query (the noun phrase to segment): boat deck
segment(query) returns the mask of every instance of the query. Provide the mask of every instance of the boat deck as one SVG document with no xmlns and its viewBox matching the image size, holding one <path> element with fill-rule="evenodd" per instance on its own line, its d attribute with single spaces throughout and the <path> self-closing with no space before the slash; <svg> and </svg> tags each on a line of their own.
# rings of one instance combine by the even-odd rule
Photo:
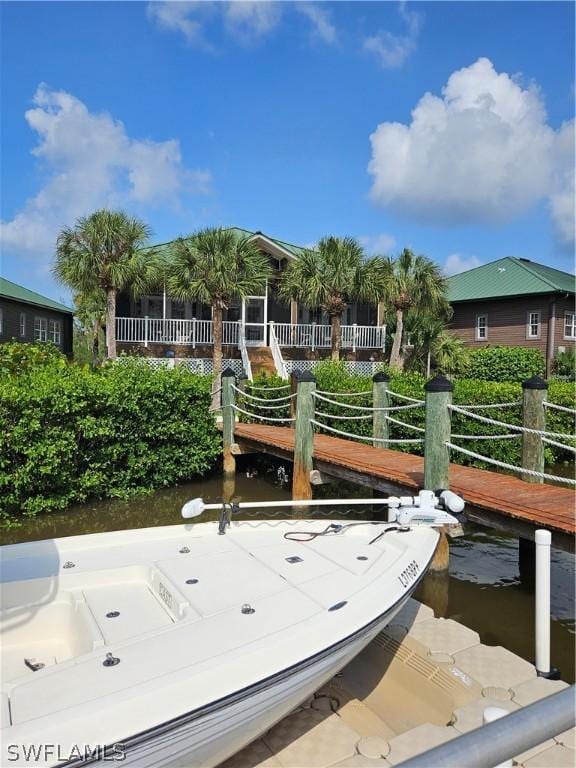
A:
<svg viewBox="0 0 576 768">
<path fill-rule="evenodd" d="M 473 507 L 469 516 L 494 526 L 513 530 L 520 535 L 529 535 L 537 528 L 543 527 L 551 531 L 555 545 L 573 552 L 576 521 L 573 488 L 528 483 L 512 476 L 481 469 L 450 464 L 450 489 L 464 498 L 467 504 Z M 407 490 L 422 489 L 424 478 L 424 461 L 420 456 L 325 435 L 317 434 L 314 438 L 314 466 L 327 474 L 379 489 L 389 491 L 395 486 Z M 236 423 L 235 438 L 245 449 L 265 452 L 284 458 L 292 459 L 294 448 L 294 429 L 258 424 Z"/>
<path fill-rule="evenodd" d="M 384 768 L 395 765 L 481 725 L 484 708 L 494 706 L 512 711 L 566 688 L 566 683 L 538 678 L 533 666 L 503 648 L 481 645 L 477 633 L 452 620 L 436 619 L 429 608 L 411 599 L 408 604 L 387 628 L 337 677 L 262 737 L 222 764 L 219 768 Z M 527 768 L 572 768 L 575 756 L 576 729 L 572 729 L 518 756 L 513 764 Z"/>
</svg>

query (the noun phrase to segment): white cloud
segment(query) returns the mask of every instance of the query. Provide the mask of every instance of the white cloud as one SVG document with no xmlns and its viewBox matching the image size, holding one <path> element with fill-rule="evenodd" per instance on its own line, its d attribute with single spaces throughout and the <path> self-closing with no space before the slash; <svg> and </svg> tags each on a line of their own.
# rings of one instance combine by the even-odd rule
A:
<svg viewBox="0 0 576 768">
<path fill-rule="evenodd" d="M 549 126 L 540 93 L 535 86 L 522 87 L 518 78 L 496 72 L 489 59 L 481 58 L 470 66 L 452 73 L 440 97 L 427 92 L 413 109 L 411 124 L 381 123 L 371 136 L 372 156 L 368 169 L 373 178 L 372 196 L 375 201 L 422 222 L 450 225 L 471 223 L 488 224 L 504 223 L 525 212 L 541 199 L 548 199 L 557 228 L 568 237 L 569 214 L 574 206 L 574 164 L 568 160 L 573 150 L 573 124 L 556 131 Z"/>
<path fill-rule="evenodd" d="M 247 42 L 264 37 L 273 31 L 279 23 L 282 13 L 282 5 L 277 2 L 268 2 L 264 0 L 234 0 L 230 2 L 221 4 L 226 27 L 230 34 L 241 42 Z"/>
<path fill-rule="evenodd" d="M 455 253 L 448 256 L 444 264 L 443 271 L 448 276 L 460 273 L 479 266 L 483 263 L 475 256 L 467 256 L 459 253 Z"/>
<path fill-rule="evenodd" d="M 396 239 L 392 236 L 385 233 L 376 235 L 370 236 L 363 236 L 359 237 L 359 241 L 369 255 L 389 255 L 390 251 L 396 246 Z"/>
<path fill-rule="evenodd" d="M 42 84 L 34 96 L 34 107 L 25 113 L 26 122 L 38 134 L 38 143 L 32 153 L 41 160 L 45 182 L 36 195 L 27 200 L 23 207 L 11 220 L 0 223 L 0 243 L 4 246 L 19 251 L 43 254 L 52 251 L 57 232 L 64 226 L 73 224 L 76 218 L 102 206 L 138 207 L 177 204 L 182 192 L 205 191 L 210 183 L 210 174 L 205 171 L 191 171 L 184 168 L 178 140 L 160 142 L 134 139 L 128 136 L 122 123 L 106 113 L 92 114 L 81 101 L 69 93 L 52 90 Z"/>
<path fill-rule="evenodd" d="M 203 21 L 212 10 L 213 2 L 198 2 L 182 0 L 181 2 L 150 2 L 147 6 L 147 16 L 165 30 L 180 32 L 190 43 L 206 45 L 203 35 Z M 202 20 L 195 18 L 195 14 L 199 15 Z"/>
<path fill-rule="evenodd" d="M 294 9 L 303 15 L 311 22 L 313 29 L 313 36 L 328 44 L 336 42 L 337 36 L 337 32 L 336 28 L 332 22 L 329 12 L 318 3 L 302 2 L 298 2 L 293 5 Z"/>
<path fill-rule="evenodd" d="M 408 9 L 405 2 L 401 2 L 398 11 L 406 27 L 406 33 L 402 35 L 396 35 L 386 30 L 380 30 L 373 35 L 365 38 L 363 46 L 365 50 L 375 55 L 384 68 L 392 69 L 402 67 L 416 48 L 422 23 L 422 15 Z"/>
</svg>

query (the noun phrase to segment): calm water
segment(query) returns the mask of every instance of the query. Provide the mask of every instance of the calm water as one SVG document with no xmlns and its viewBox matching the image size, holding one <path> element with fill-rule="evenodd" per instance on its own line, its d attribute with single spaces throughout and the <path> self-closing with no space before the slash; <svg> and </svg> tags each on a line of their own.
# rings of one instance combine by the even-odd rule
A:
<svg viewBox="0 0 576 768">
<path fill-rule="evenodd" d="M 437 616 L 454 619 L 478 632 L 483 642 L 490 645 L 501 645 L 532 662 L 534 658 L 533 628 L 534 614 L 533 587 L 520 582 L 518 564 L 518 539 L 472 524 L 464 524 L 465 536 L 451 541 L 450 571 L 446 575 L 427 575 L 416 597 L 433 608 Z M 256 461 L 250 457 L 242 457 L 234 487 L 224 487 L 219 473 L 195 482 L 157 492 L 151 496 L 125 501 L 101 501 L 70 508 L 66 513 L 47 515 L 2 533 L 3 544 L 88 533 L 181 523 L 180 508 L 190 498 L 200 496 L 207 502 L 214 502 L 232 494 L 239 500 L 289 499 L 289 465 Z M 552 663 L 560 669 L 563 680 L 575 682 L 575 556 L 553 549 L 552 556 Z M 367 489 L 342 483 L 317 487 L 317 495 L 339 498 L 368 495 Z M 364 517 L 379 513 L 367 508 Z M 211 519 L 207 515 L 197 521 Z"/>
</svg>

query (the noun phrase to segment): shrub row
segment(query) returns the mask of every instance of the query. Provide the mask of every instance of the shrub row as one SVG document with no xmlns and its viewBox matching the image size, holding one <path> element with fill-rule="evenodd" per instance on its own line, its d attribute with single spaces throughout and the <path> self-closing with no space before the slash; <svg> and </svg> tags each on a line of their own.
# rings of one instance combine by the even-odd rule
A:
<svg viewBox="0 0 576 768">
<path fill-rule="evenodd" d="M 482 405 L 513 402 L 519 403 L 516 407 L 480 410 L 478 414 L 520 426 L 522 422 L 521 406 L 522 392 L 521 383 L 458 379 L 454 381 L 453 402 L 458 405 Z M 319 364 L 315 369 L 317 389 L 332 392 L 366 392 L 365 397 L 333 398 L 349 404 L 372 406 L 372 378 L 349 374 L 344 364 L 327 361 Z M 521 438 L 502 440 L 457 440 L 452 441 L 472 451 L 518 466 L 521 458 Z M 473 420 L 462 414 L 454 413 L 452 420 L 452 433 L 466 435 L 499 435 L 509 432 L 506 428 Z M 389 387 L 392 392 L 423 400 L 425 377 L 417 373 L 391 374 Z M 574 385 L 570 382 L 551 380 L 546 398 L 551 402 L 571 408 L 576 407 Z M 372 420 L 342 420 L 334 418 L 316 417 L 331 427 L 357 435 L 372 436 Z M 548 409 L 547 415 L 547 430 L 574 435 L 574 418 L 568 413 Z M 424 428 L 424 407 L 390 413 L 392 417 L 407 424 Z M 547 445 L 545 451 L 547 463 L 573 461 L 573 454 L 563 449 Z M 331 416 L 361 414 L 317 399 L 316 409 Z M 398 439 L 422 437 L 422 433 L 390 422 L 389 433 L 391 438 Z M 488 468 L 488 463 L 474 460 L 453 451 L 452 462 Z M 418 443 L 390 445 L 396 450 L 422 455 L 424 447 Z M 279 378 L 261 376 L 253 383 L 257 386 L 277 386 L 283 383 Z M 264 416 L 271 416 L 271 411 L 259 409 L 256 403 L 245 401 L 246 409 Z M 277 397 L 280 393 L 254 389 L 254 394 L 264 397 Z M 391 397 L 391 405 L 407 404 L 402 400 Z M 574 445 L 574 441 L 562 441 Z M 251 421 L 246 416 L 242 421 Z"/>
<path fill-rule="evenodd" d="M 143 362 L 135 360 L 106 365 L 95 371 L 69 364 L 56 356 L 36 364 L 21 366 L 18 374 L 4 375 L 0 380 L 0 518 L 27 515 L 63 508 L 86 499 L 110 497 L 124 498 L 160 487 L 172 485 L 207 471 L 220 453 L 220 438 L 209 410 L 210 400 L 210 379 L 175 370 L 153 370 Z M 6 374 L 9 367 L 4 359 Z"/>
</svg>

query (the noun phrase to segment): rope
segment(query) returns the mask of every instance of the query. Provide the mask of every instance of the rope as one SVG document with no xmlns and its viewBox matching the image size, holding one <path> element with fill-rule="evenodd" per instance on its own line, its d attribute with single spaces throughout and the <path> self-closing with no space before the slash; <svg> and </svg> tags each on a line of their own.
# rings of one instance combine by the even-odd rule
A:
<svg viewBox="0 0 576 768">
<path fill-rule="evenodd" d="M 284 401 L 288 401 L 294 397 L 294 395 L 290 395 L 284 396 L 277 398 L 263 398 L 249 394 L 250 393 L 245 392 L 234 385 L 232 385 L 232 389 L 237 392 L 241 394 L 242 396 L 254 401 L 268 403 Z"/>
<path fill-rule="evenodd" d="M 543 405 L 546 407 L 561 411 L 566 412 L 573 414 L 576 414 L 576 410 L 571 408 L 552 403 L 545 401 L 544 400 Z"/>
<path fill-rule="evenodd" d="M 262 405 L 258 404 L 254 406 L 262 410 L 273 410 L 282 409 L 287 407 L 290 405 L 287 403 L 282 403 L 284 404 L 272 405 Z"/>
<path fill-rule="evenodd" d="M 420 405 L 424 405 L 425 401 L 424 400 L 420 400 L 395 392 L 391 390 L 387 390 L 387 393 L 392 396 L 407 401 L 420 404 Z"/>
<path fill-rule="evenodd" d="M 458 434 L 457 434 L 452 434 L 451 437 L 460 439 L 477 440 L 493 440 L 512 439 L 516 439 L 522 436 L 519 434 L 487 435 Z"/>
<path fill-rule="evenodd" d="M 558 447 L 576 454 L 576 447 L 563 444 L 550 439 L 543 436 L 542 441 L 548 444 Z"/>
<path fill-rule="evenodd" d="M 418 426 L 406 423 L 387 415 L 384 416 L 386 420 L 409 429 L 422 433 L 425 433 L 425 429 Z"/>
<path fill-rule="evenodd" d="M 279 387 L 272 387 L 256 386 L 252 383 L 249 384 L 249 385 L 251 389 L 255 390 L 253 389 L 264 391 L 275 391 L 282 390 L 288 388 L 290 388 L 290 384 L 278 386 Z"/>
<path fill-rule="evenodd" d="M 515 402 L 511 402 L 488 404 L 466 405 L 465 407 L 468 409 L 473 410 L 490 409 L 494 408 L 517 407 L 521 405 L 520 401 Z"/>
<path fill-rule="evenodd" d="M 337 396 L 354 397 L 367 396 L 373 394 L 370 390 L 358 392 L 330 392 L 328 391 L 316 390 L 317 393 L 328 396 Z"/>
<path fill-rule="evenodd" d="M 563 437 L 571 439 L 573 436 L 564 433 L 552 432 L 542 430 L 538 430 L 511 424 L 475 414 L 465 409 L 455 405 L 452 405 L 448 407 L 455 412 L 461 413 L 479 421 L 486 423 L 504 427 L 523 433 L 534 434 L 553 437 Z"/>
<path fill-rule="evenodd" d="M 310 418 L 310 423 L 311 423 L 323 429 L 326 429 L 331 432 L 355 439 L 364 440 L 372 442 L 389 443 L 422 443 L 423 441 L 421 438 L 407 439 L 376 438 L 369 436 L 363 436 L 346 432 L 334 428 Z"/>
<path fill-rule="evenodd" d="M 293 422 L 296 420 L 293 418 L 274 418 L 252 413 L 243 409 L 236 405 L 232 405 L 233 410 L 244 414 L 257 420 L 259 419 L 274 422 L 279 422 L 286 423 Z"/>
<path fill-rule="evenodd" d="M 314 415 L 322 416 L 326 418 L 332 419 L 347 420 L 368 420 L 373 418 L 371 414 L 354 416 L 340 415 L 329 414 L 316 410 Z"/>
<path fill-rule="evenodd" d="M 507 469 L 524 474 L 567 483 L 572 485 L 576 485 L 576 480 L 561 477 L 523 468 L 490 458 L 461 447 L 450 442 L 444 443 L 448 448 L 459 452 L 476 459 Z"/>
<path fill-rule="evenodd" d="M 394 411 L 412 409 L 420 407 L 420 404 L 411 404 L 403 406 L 373 407 L 358 406 L 332 400 L 317 392 L 318 391 L 312 391 L 313 396 L 321 400 L 338 406 L 356 410 L 365 411 L 372 413 L 376 411 Z"/>
</svg>

